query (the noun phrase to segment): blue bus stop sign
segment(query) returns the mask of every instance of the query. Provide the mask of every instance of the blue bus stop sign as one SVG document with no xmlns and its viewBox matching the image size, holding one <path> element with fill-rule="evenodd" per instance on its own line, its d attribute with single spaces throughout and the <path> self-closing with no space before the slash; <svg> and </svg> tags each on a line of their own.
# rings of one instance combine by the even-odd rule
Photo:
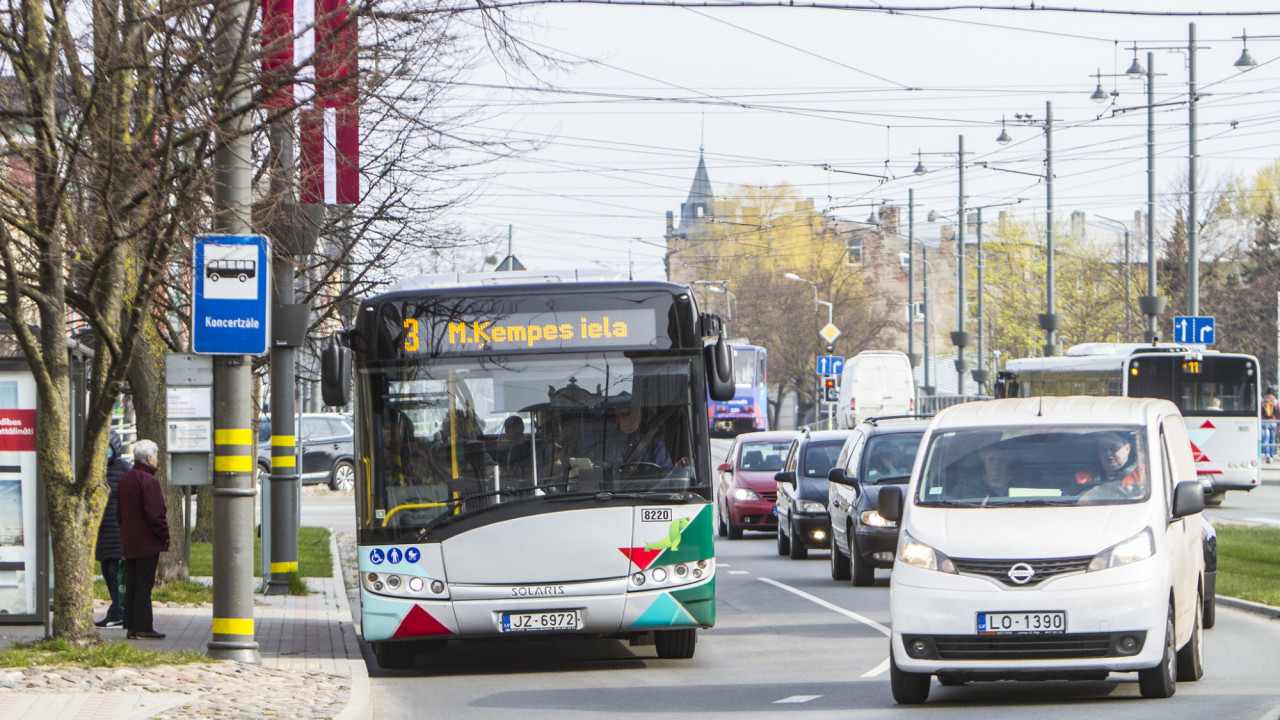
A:
<svg viewBox="0 0 1280 720">
<path fill-rule="evenodd" d="M 1174 343 L 1203 344 L 1207 345 L 1215 343 L 1215 318 L 1211 316 L 1175 316 L 1173 323 L 1173 339 Z"/>
<path fill-rule="evenodd" d="M 267 351 L 269 334 L 269 241 L 263 236 L 204 235 L 197 237 L 194 246 L 192 328 L 193 351 L 200 354 L 261 355 Z"/>
</svg>

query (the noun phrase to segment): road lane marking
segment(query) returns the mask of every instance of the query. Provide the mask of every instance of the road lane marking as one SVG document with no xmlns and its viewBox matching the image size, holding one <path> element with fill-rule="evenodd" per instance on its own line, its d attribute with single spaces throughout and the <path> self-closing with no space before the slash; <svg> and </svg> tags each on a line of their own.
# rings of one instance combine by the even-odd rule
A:
<svg viewBox="0 0 1280 720">
<path fill-rule="evenodd" d="M 823 697 L 822 695 L 796 695 L 774 701 L 773 704 L 800 703 L 804 703 Z"/>
<path fill-rule="evenodd" d="M 871 619 L 850 610 L 841 607 L 801 590 L 769 578 L 759 578 L 761 581 L 797 595 L 820 606 L 845 616 L 855 621 L 866 625 L 888 637 L 892 636 L 889 628 Z M 887 656 L 881 663 L 860 677 L 864 678 L 871 677 L 884 673 L 889 668 L 889 660 Z"/>
<path fill-rule="evenodd" d="M 749 571 L 741 570 L 731 570 L 728 574 L 740 575 L 743 574 L 749 574 Z"/>
</svg>

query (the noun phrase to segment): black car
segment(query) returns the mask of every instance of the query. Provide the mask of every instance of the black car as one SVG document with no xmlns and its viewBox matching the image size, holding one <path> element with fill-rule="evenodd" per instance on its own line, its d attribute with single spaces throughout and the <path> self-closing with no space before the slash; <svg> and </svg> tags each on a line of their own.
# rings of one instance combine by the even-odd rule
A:
<svg viewBox="0 0 1280 720">
<path fill-rule="evenodd" d="M 1202 542 L 1205 564 L 1202 628 L 1207 629 L 1214 627 L 1216 620 L 1216 573 L 1218 561 L 1216 530 L 1207 518 L 1202 518 Z"/>
<path fill-rule="evenodd" d="M 783 465 L 783 470 L 775 475 L 777 487 L 777 553 L 795 559 L 806 559 L 809 548 L 825 548 L 829 546 L 830 526 L 827 514 L 828 472 L 835 463 L 850 430 L 817 431 L 806 427 L 800 429 L 792 442 Z"/>
<path fill-rule="evenodd" d="M 349 492 L 354 487 L 355 473 L 353 442 L 353 424 L 348 416 L 332 413 L 303 413 L 297 428 L 298 470 L 303 484 L 327 483 L 331 490 Z M 261 478 L 271 473 L 272 426 L 270 415 L 260 417 L 257 444 L 257 466 Z"/>
<path fill-rule="evenodd" d="M 876 509 L 880 488 L 889 484 L 904 485 L 909 481 L 917 451 L 928 422 L 915 419 L 879 419 L 871 418 L 859 424 L 847 439 L 838 463 L 829 473 L 828 511 L 831 523 L 831 577 L 836 580 L 851 580 L 854 586 L 868 586 L 874 583 L 875 568 L 892 568 L 898 542 L 898 525 L 880 516 Z"/>
</svg>

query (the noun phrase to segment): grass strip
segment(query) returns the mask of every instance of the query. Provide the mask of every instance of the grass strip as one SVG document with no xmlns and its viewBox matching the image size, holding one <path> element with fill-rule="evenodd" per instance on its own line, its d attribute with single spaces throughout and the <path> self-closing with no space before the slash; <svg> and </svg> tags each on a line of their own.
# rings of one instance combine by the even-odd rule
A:
<svg viewBox="0 0 1280 720">
<path fill-rule="evenodd" d="M 1280 607 L 1280 527 L 1215 524 L 1217 534 L 1218 552 L 1217 594 Z"/>
<path fill-rule="evenodd" d="M 0 651 L 0 667 L 25 667 L 71 665 L 86 667 L 149 667 L 161 665 L 200 663 L 210 662 L 210 657 L 194 651 L 175 653 L 144 649 L 121 640 L 85 648 L 76 647 L 62 639 L 29 643 L 16 642 L 11 646 Z"/>
</svg>

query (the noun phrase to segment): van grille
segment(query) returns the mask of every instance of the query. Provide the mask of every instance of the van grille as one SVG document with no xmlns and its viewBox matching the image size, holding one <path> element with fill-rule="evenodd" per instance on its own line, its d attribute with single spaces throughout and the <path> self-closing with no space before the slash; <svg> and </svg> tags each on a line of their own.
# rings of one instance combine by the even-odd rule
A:
<svg viewBox="0 0 1280 720">
<path fill-rule="evenodd" d="M 1016 560 L 1002 559 L 998 560 L 951 558 L 958 572 L 962 574 L 979 575 L 995 579 L 1011 587 L 1033 587 L 1052 577 L 1085 571 L 1092 559 L 1092 555 L 1084 557 Z M 1009 573 L 1012 567 L 1023 562 L 1034 570 L 1034 574 L 1027 582 L 1019 584 L 1010 579 Z"/>
<path fill-rule="evenodd" d="M 1102 658 L 1111 654 L 1112 638 L 1111 633 L 1072 633 L 1052 635 L 943 635 L 933 636 L 938 658 L 945 660 L 1044 660 Z"/>
</svg>

